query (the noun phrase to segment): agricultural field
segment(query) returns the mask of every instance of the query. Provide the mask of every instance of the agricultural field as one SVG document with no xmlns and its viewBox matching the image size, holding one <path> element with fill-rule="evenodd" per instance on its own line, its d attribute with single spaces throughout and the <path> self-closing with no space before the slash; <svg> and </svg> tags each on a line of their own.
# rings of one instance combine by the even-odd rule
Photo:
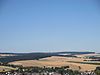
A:
<svg viewBox="0 0 100 75">
<path fill-rule="evenodd" d="M 0 54 L 0 58 L 8 57 L 11 56 L 17 56 L 13 54 Z"/>
<path fill-rule="evenodd" d="M 69 66 L 69 69 L 81 71 L 91 71 L 96 69 L 96 67 L 100 67 L 100 61 L 97 61 L 97 60 L 98 59 L 94 59 L 94 58 L 95 57 L 99 59 L 100 54 L 92 53 L 84 52 L 86 53 L 82 52 L 59 52 L 57 53 L 23 53 L 15 54 L 17 53 L 13 54 L 1 54 L 0 62 L 4 64 L 17 65 L 17 66 L 30 67 L 45 67 L 43 66 L 48 67 L 56 67 Z M 1 71 L 5 68 L 1 67 Z M 93 57 L 93 58 L 93 59 L 91 58 L 89 57 Z M 9 69 L 7 68 L 6 68 L 7 70 Z M 63 54 L 65 55 L 60 55 Z M 92 60 L 94 61 L 90 61 Z M 94 60 L 96 60 L 95 62 Z M 2 66 L 4 66 L 3 64 Z"/>
<path fill-rule="evenodd" d="M 92 53 L 94 54 L 87 54 L 75 55 L 76 56 L 80 58 L 87 58 L 85 59 L 93 57 L 98 58 L 100 59 L 100 54 Z"/>
<path fill-rule="evenodd" d="M 0 66 L 0 72 L 4 72 L 14 70 L 16 70 L 16 68 L 14 68 L 6 66 Z"/>
<path fill-rule="evenodd" d="M 97 66 L 100 66 L 100 65 L 94 64 L 88 64 L 86 63 L 84 64 L 80 62 L 88 62 L 83 60 L 86 60 L 86 58 L 82 58 L 70 57 L 54 56 L 50 56 L 52 57 L 48 57 L 37 60 L 25 60 L 10 62 L 9 64 L 17 65 L 21 65 L 25 67 L 33 66 L 44 67 L 42 66 L 51 67 L 58 67 L 65 66 L 69 66 L 70 69 L 74 70 L 87 71 L 95 70 Z"/>
</svg>

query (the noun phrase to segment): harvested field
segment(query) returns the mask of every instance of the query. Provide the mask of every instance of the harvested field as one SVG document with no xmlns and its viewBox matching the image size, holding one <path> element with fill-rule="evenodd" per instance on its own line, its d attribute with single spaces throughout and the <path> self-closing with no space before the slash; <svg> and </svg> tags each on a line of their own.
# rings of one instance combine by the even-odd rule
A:
<svg viewBox="0 0 100 75">
<path fill-rule="evenodd" d="M 13 70 L 17 70 L 15 68 L 4 66 L 0 66 L 0 72 L 4 72 Z"/>
<path fill-rule="evenodd" d="M 75 55 L 78 57 L 85 58 L 83 57 L 95 56 L 100 56 L 100 54 L 94 54 L 96 53 L 92 54 L 87 54 Z"/>
<path fill-rule="evenodd" d="M 89 71 L 93 70 L 98 66 L 100 65 L 85 64 L 70 62 L 68 61 L 76 61 L 81 62 L 85 59 L 81 58 L 67 57 L 56 56 L 52 56 L 52 57 L 43 58 L 39 60 L 27 60 L 19 61 L 11 62 L 8 64 L 21 65 L 25 67 L 33 66 L 44 67 L 42 66 L 51 67 L 55 67 L 68 66 L 72 69 L 75 70 L 85 71 Z"/>
<path fill-rule="evenodd" d="M 13 54 L 0 54 L 0 57 L 12 56 L 16 56 Z"/>
</svg>

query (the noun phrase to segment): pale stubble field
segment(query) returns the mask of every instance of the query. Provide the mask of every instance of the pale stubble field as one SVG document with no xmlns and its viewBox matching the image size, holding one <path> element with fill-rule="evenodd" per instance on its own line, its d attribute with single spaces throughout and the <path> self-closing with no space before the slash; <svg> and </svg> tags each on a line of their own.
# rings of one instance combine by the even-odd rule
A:
<svg viewBox="0 0 100 75">
<path fill-rule="evenodd" d="M 57 56 L 53 56 L 51 57 L 44 58 L 37 60 L 26 60 L 18 61 L 10 62 L 9 64 L 17 65 L 21 65 L 25 67 L 33 66 L 44 67 L 42 66 L 51 67 L 55 67 L 68 66 L 70 67 L 70 69 L 83 71 L 87 71 L 96 70 L 94 69 L 98 66 L 100 66 L 100 65 L 87 64 L 77 63 L 73 63 L 76 62 L 86 62 L 84 61 L 85 59 L 84 58 L 80 58 L 70 57 L 65 57 Z M 70 62 L 70 61 L 74 61 L 75 62 Z"/>
</svg>

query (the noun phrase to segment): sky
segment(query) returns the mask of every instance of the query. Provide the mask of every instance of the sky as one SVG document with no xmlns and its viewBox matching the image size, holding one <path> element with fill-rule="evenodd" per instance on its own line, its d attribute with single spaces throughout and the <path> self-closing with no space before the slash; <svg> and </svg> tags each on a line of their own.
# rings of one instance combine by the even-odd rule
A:
<svg viewBox="0 0 100 75">
<path fill-rule="evenodd" d="M 67 51 L 91 51 L 100 52 L 100 11 L 99 0 L 0 0 L 0 52 L 48 52 Z"/>
</svg>

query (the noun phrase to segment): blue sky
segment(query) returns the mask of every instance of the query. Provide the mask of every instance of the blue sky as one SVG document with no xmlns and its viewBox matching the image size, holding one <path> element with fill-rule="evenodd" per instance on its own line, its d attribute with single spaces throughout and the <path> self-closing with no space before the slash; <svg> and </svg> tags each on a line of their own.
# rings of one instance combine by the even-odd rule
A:
<svg viewBox="0 0 100 75">
<path fill-rule="evenodd" d="M 0 0 L 0 52 L 43 52 L 47 51 L 51 52 L 56 51 L 93 51 L 100 52 L 100 8 L 98 2 L 98 0 Z"/>
</svg>

